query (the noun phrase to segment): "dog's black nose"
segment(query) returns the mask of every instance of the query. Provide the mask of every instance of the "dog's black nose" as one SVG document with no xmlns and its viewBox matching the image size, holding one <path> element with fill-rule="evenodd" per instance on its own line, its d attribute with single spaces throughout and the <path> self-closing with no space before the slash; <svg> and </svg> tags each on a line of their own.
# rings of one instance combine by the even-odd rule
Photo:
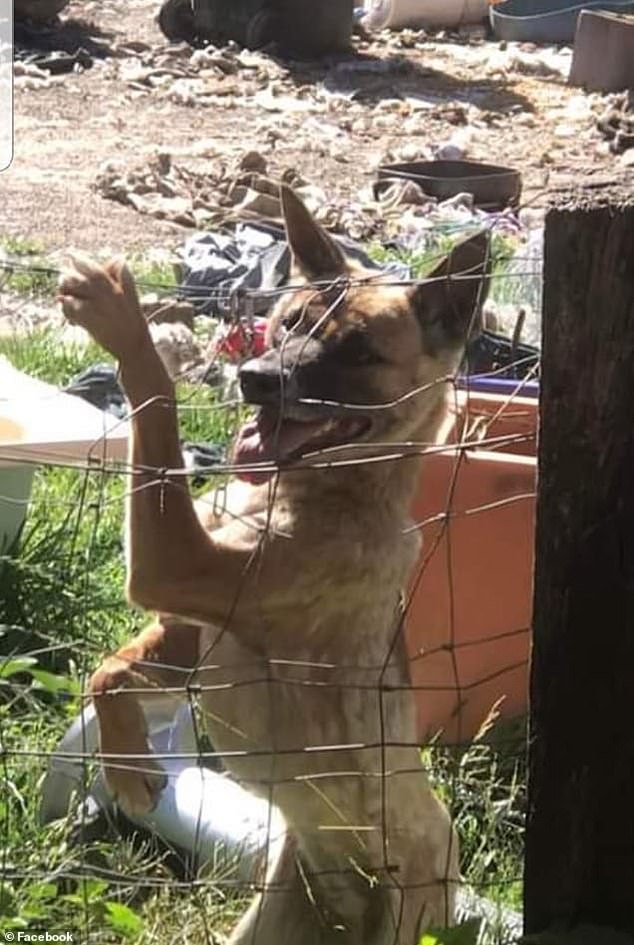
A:
<svg viewBox="0 0 634 945">
<path fill-rule="evenodd" d="M 289 373 L 288 369 L 283 370 L 277 351 L 270 351 L 261 357 L 252 359 L 243 364 L 239 372 L 239 379 L 242 393 L 246 402 L 261 405 L 279 403 L 282 398 L 283 387 L 288 379 Z"/>
<path fill-rule="evenodd" d="M 301 379 L 306 373 L 320 363 L 323 352 L 321 341 L 305 336 L 290 337 L 281 348 L 271 348 L 258 357 L 245 362 L 240 369 L 239 378 L 244 399 L 250 403 L 261 405 L 275 404 L 281 402 L 283 394 L 290 399 L 297 397 L 302 386 Z"/>
</svg>

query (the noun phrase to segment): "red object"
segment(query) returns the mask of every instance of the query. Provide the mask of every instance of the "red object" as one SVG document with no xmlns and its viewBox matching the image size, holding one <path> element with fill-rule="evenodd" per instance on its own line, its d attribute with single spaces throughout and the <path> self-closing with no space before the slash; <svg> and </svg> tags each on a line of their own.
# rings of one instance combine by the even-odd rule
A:
<svg viewBox="0 0 634 945">
<path fill-rule="evenodd" d="M 268 321 L 263 318 L 255 318 L 251 322 L 241 321 L 232 323 L 216 342 L 216 353 L 224 355 L 234 362 L 241 362 L 250 357 L 258 357 L 265 351 L 265 338 Z"/>
</svg>

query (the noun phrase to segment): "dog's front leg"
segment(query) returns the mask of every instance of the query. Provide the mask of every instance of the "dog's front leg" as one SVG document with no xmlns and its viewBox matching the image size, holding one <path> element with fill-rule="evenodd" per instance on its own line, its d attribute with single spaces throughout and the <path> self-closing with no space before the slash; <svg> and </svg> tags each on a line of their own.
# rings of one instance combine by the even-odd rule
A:
<svg viewBox="0 0 634 945">
<path fill-rule="evenodd" d="M 75 261 L 60 283 L 60 298 L 67 318 L 83 326 L 93 338 L 119 360 L 122 382 L 132 410 L 130 459 L 131 475 L 128 505 L 128 593 L 131 599 L 149 609 L 178 614 L 190 618 L 224 623 L 232 608 L 251 549 L 233 539 L 233 534 L 210 536 L 199 522 L 188 488 L 179 439 L 174 387 L 157 353 L 141 311 L 133 279 L 124 263 L 111 263 L 104 268 L 84 259 Z"/>
<path fill-rule="evenodd" d="M 176 707 L 186 696 L 186 688 L 199 659 L 199 626 L 164 618 L 147 628 L 113 655 L 106 658 L 91 678 L 90 688 L 98 718 L 101 754 L 104 758 L 104 774 L 111 793 L 130 816 L 142 815 L 152 808 L 165 780 L 164 772 L 151 753 L 144 707 L 155 699 L 168 700 Z"/>
</svg>

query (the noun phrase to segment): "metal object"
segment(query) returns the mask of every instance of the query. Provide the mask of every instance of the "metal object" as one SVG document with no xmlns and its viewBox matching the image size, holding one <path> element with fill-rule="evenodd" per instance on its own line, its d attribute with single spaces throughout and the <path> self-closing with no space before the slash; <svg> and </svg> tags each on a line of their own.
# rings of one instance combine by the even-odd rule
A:
<svg viewBox="0 0 634 945">
<path fill-rule="evenodd" d="M 634 2 L 630 0 L 578 0 L 572 3 L 568 0 L 506 0 L 491 7 L 490 16 L 491 24 L 497 38 L 507 41 L 572 45 L 580 13 L 583 10 L 609 11 L 627 13 L 634 12 Z"/>
<path fill-rule="evenodd" d="M 383 165 L 378 169 L 378 179 L 375 185 L 375 197 L 379 195 L 394 180 L 412 180 L 429 196 L 442 200 L 447 200 L 461 193 L 469 193 L 473 195 L 475 204 L 482 208 L 495 210 L 517 205 L 521 194 L 522 182 L 521 174 L 512 168 L 469 161 L 460 161 L 439 160 L 428 162 L 418 162 Z"/>
<path fill-rule="evenodd" d="M 573 85 L 581 86 L 591 91 L 614 92 L 634 88 L 634 16 L 625 16 L 584 10 L 579 18 L 569 81 Z"/>
</svg>

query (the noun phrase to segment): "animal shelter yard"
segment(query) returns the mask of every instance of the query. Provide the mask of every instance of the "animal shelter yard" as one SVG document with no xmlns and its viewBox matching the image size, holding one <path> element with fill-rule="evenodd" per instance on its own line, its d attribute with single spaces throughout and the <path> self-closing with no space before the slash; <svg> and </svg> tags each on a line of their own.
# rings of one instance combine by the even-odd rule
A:
<svg viewBox="0 0 634 945">
<path fill-rule="evenodd" d="M 623 621 L 631 605 L 628 469 L 632 279 L 623 262 L 633 254 L 631 92 L 589 92 L 568 83 L 572 49 L 496 40 L 484 23 L 452 30 L 355 31 L 350 52 L 295 62 L 266 50 L 167 42 L 156 22 L 157 0 L 72 0 L 52 22 L 15 22 L 13 161 L 0 182 L 0 941 L 43 932 L 80 943 L 259 945 L 552 945 L 541 933 L 558 925 L 591 937 L 551 939 L 553 943 L 603 942 L 595 927 L 613 927 L 616 945 L 634 933 L 627 888 L 613 863 L 625 861 L 632 828 L 619 829 L 617 798 L 628 790 L 629 740 L 619 721 L 628 688 L 615 670 L 632 656 Z M 451 194 L 426 190 L 434 165 L 469 161 L 479 165 Z M 480 200 L 482 164 L 507 191 Z"/>
</svg>

